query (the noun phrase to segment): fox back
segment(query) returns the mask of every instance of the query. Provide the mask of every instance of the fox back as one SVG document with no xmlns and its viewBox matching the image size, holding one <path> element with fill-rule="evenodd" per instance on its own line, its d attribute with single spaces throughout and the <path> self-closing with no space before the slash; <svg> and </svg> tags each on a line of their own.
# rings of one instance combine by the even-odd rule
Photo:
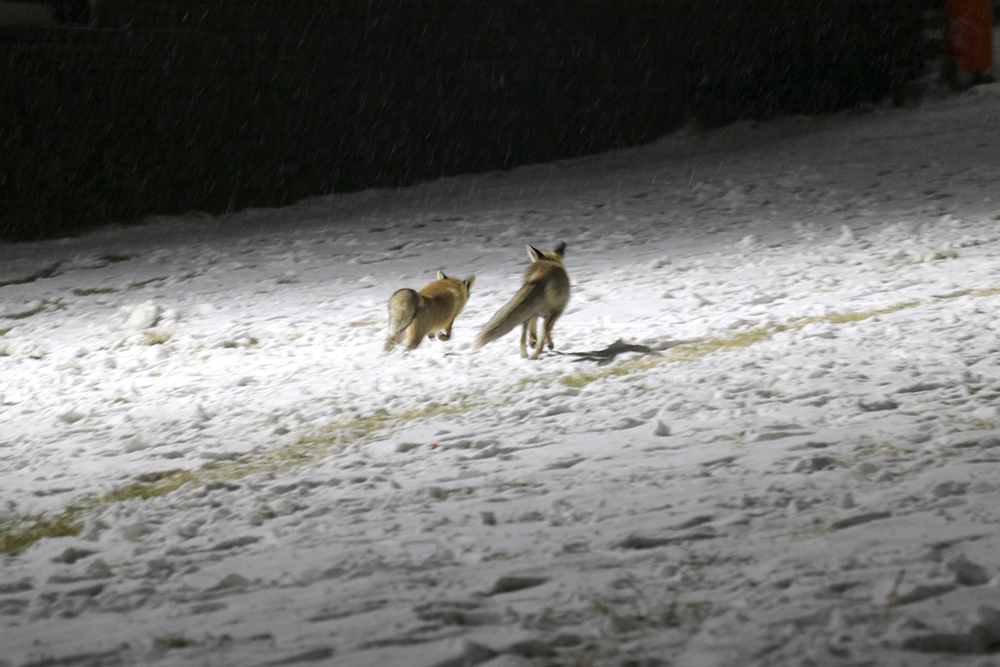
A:
<svg viewBox="0 0 1000 667">
<path fill-rule="evenodd" d="M 506 334 L 518 325 L 522 325 L 521 357 L 527 356 L 526 341 L 529 334 L 535 349 L 532 358 L 537 358 L 546 342 L 551 350 L 554 346 L 551 335 L 553 326 L 566 307 L 570 294 L 570 281 L 562 262 L 566 245 L 562 242 L 554 251 L 542 252 L 528 244 L 527 251 L 532 262 L 525 270 L 523 284 L 512 300 L 503 306 L 491 319 L 477 337 L 474 349 L 479 349 L 484 345 Z M 541 335 L 536 334 L 536 321 L 538 317 L 544 318 Z"/>
<path fill-rule="evenodd" d="M 449 340 L 454 320 L 461 313 L 469 298 L 471 289 L 475 282 L 475 275 L 462 280 L 447 277 L 442 271 L 438 271 L 438 279 L 417 292 L 411 289 L 399 289 L 391 298 L 389 304 L 389 333 L 385 345 L 385 351 L 389 351 L 397 345 L 404 334 L 407 342 L 406 350 L 411 350 L 417 347 L 425 336 L 432 336 L 436 331 L 438 340 Z"/>
</svg>

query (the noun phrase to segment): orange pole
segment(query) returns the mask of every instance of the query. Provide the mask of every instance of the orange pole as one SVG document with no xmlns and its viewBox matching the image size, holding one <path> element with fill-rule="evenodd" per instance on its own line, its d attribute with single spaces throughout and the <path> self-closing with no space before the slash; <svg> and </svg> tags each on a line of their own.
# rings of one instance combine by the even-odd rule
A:
<svg viewBox="0 0 1000 667">
<path fill-rule="evenodd" d="M 966 72 L 976 72 L 989 69 L 993 66 L 992 19 L 990 0 L 945 0 L 945 6 L 947 21 L 945 47 L 947 51 Z"/>
</svg>

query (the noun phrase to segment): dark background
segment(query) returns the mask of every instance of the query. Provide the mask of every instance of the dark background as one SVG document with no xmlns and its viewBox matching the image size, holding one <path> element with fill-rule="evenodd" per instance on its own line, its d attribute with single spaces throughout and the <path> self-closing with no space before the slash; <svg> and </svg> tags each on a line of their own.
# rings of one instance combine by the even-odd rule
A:
<svg viewBox="0 0 1000 667">
<path fill-rule="evenodd" d="M 312 195 L 382 186 L 400 186 L 450 174 L 498 169 L 647 142 L 693 119 L 708 128 L 741 119 L 821 113 L 881 100 L 920 71 L 923 3 L 912 0 L 660 0 L 507 0 L 503 2 L 408 0 L 105 0 L 91 13 L 86 2 L 62 0 L 55 6 L 62 25 L 0 27 L 0 239 L 23 240 L 72 234 L 105 222 L 130 222 L 150 214 L 201 210 L 216 214 L 252 206 L 277 206 Z"/>
</svg>

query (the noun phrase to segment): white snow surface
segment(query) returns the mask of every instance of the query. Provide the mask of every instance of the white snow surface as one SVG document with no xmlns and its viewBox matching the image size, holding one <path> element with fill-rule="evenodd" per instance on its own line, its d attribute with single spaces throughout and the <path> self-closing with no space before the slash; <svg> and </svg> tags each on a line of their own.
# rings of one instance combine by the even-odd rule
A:
<svg viewBox="0 0 1000 667">
<path fill-rule="evenodd" d="M 0 558 L 0 665 L 307 665 L 426 667 L 564 665 L 718 667 L 741 665 L 997 665 L 1000 631 L 1000 84 L 909 108 L 742 124 L 711 132 L 682 131 L 646 146 L 508 171 L 443 179 L 409 188 L 320 197 L 281 209 L 250 210 L 220 218 L 188 214 L 63 240 L 0 246 L 0 523 L 8 536 L 43 519 L 82 526 L 77 536 L 46 538 Z M 534 361 L 519 358 L 516 332 L 472 353 L 477 329 L 515 293 L 527 262 L 526 242 L 547 251 L 563 240 L 573 288 L 569 307 L 554 329 L 555 350 Z M 449 342 L 429 340 L 410 353 L 382 354 L 390 294 L 430 282 L 437 271 L 478 280 Z"/>
</svg>

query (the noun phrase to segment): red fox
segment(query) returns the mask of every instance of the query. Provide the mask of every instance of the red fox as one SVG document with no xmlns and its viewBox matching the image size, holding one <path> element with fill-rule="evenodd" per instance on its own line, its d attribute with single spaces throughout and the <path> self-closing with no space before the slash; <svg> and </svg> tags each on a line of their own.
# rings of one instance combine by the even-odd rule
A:
<svg viewBox="0 0 1000 667">
<path fill-rule="evenodd" d="M 389 301 L 389 334 L 385 343 L 384 351 L 389 353 L 399 342 L 405 332 L 407 342 L 406 351 L 413 350 L 422 342 L 424 336 L 431 337 L 437 332 L 437 339 L 442 340 L 449 340 L 455 318 L 461 313 L 469 298 L 471 290 L 475 282 L 475 276 L 471 275 L 464 280 L 449 278 L 441 271 L 437 271 L 437 281 L 430 283 L 418 292 L 408 288 L 400 289 L 393 294 Z"/>
<path fill-rule="evenodd" d="M 528 244 L 527 251 L 532 263 L 525 271 L 523 285 L 513 298 L 495 314 L 478 335 L 473 349 L 477 350 L 486 344 L 506 334 L 518 325 L 522 325 L 520 344 L 521 357 L 527 357 L 526 340 L 530 335 L 530 343 L 534 348 L 532 358 L 537 359 L 546 342 L 549 348 L 553 350 L 552 328 L 566 307 L 570 294 L 570 283 L 563 261 L 566 244 L 561 242 L 553 252 L 542 252 Z M 539 316 L 544 319 L 540 334 L 536 332 L 536 320 Z"/>
</svg>

